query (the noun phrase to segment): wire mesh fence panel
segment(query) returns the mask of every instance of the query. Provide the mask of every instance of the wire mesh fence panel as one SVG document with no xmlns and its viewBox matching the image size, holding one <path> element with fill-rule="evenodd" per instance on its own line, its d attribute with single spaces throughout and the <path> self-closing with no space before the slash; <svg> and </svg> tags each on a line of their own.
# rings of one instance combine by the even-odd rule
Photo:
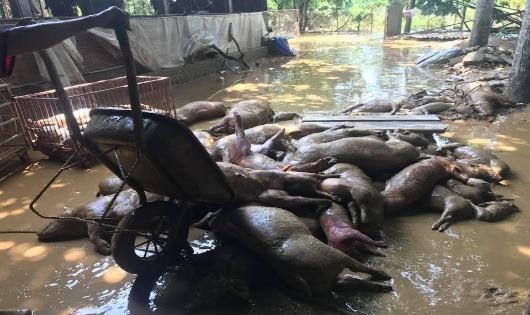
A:
<svg viewBox="0 0 530 315">
<path fill-rule="evenodd" d="M 35 149 L 44 147 L 52 149 L 62 147 L 65 141 L 69 141 L 70 135 L 63 112 L 54 89 L 47 91 L 15 97 L 16 110 L 22 123 L 27 140 Z M 103 107 L 130 108 L 126 77 L 121 77 L 112 79 L 65 87 L 75 118 L 82 132 L 90 119 L 89 114 L 92 108 Z M 143 110 L 148 110 L 175 117 L 176 109 L 170 96 L 171 84 L 168 77 L 137 76 L 139 95 Z"/>
<path fill-rule="evenodd" d="M 299 29 L 299 11 L 296 9 L 292 9 L 288 10 L 284 10 L 270 11 L 263 12 L 266 23 L 273 29 L 274 33 L 279 34 L 291 35 L 296 36 L 300 34 Z"/>
<path fill-rule="evenodd" d="M 27 157 L 23 131 L 12 101 L 13 97 L 8 85 L 6 84 L 0 84 L 0 169 L 13 158 L 18 156 L 19 157 L 26 161 L 25 157 Z"/>
</svg>

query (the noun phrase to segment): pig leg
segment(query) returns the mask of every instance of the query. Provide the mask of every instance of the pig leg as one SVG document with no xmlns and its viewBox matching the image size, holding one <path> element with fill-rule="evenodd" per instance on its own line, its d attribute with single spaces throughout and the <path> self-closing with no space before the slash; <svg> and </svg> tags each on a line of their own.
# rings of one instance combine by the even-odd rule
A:
<svg viewBox="0 0 530 315">
<path fill-rule="evenodd" d="M 87 223 L 89 240 L 94 244 L 95 248 L 96 251 L 102 255 L 103 255 L 107 256 L 111 254 L 111 245 L 103 238 L 104 236 L 104 232 L 97 224 L 91 223 Z"/>
<path fill-rule="evenodd" d="M 355 104 L 348 107 L 344 110 L 339 113 L 349 113 L 358 108 L 362 107 L 365 104 L 361 103 L 358 103 L 360 104 Z"/>
<path fill-rule="evenodd" d="M 338 276 L 337 282 L 334 287 L 335 290 L 343 292 L 346 291 L 366 291 L 378 293 L 385 293 L 390 292 L 393 290 L 392 286 L 372 281 L 357 278 L 352 275 L 348 274 Z"/>
<path fill-rule="evenodd" d="M 266 141 L 266 142 L 259 146 L 259 148 L 255 151 L 253 152 L 262 154 L 268 156 L 270 151 L 279 144 L 280 144 L 282 140 L 285 135 L 285 129 L 281 129 L 283 130 L 278 131 L 275 135 Z"/>
<path fill-rule="evenodd" d="M 390 115 L 394 115 L 401 109 L 402 105 L 403 104 L 399 103 L 391 102 L 392 110 L 390 113 Z"/>
<path fill-rule="evenodd" d="M 316 173 L 321 172 L 327 169 L 331 166 L 336 163 L 336 159 L 335 159 L 331 157 L 325 157 L 327 158 L 322 158 L 314 162 L 304 164 L 300 165 L 289 165 L 284 168 L 284 170 L 303 172 Z"/>
<path fill-rule="evenodd" d="M 474 216 L 476 211 L 473 206 L 470 202 L 463 206 L 457 203 L 453 204 L 451 198 L 446 198 L 445 202 L 444 210 L 439 220 L 438 220 L 433 224 L 432 229 L 437 230 L 441 232 L 445 231 L 450 225 L 460 219 L 469 218 Z"/>
<path fill-rule="evenodd" d="M 365 265 L 361 263 L 353 258 L 349 256 L 344 255 L 344 262 L 346 268 L 353 272 L 360 272 L 365 273 L 371 275 L 373 279 L 380 280 L 388 280 L 392 278 L 386 273 L 382 270 L 378 268 Z"/>
<path fill-rule="evenodd" d="M 369 246 L 363 243 L 359 242 L 356 245 L 360 252 L 365 254 L 368 255 L 382 257 L 386 257 L 386 255 L 378 251 L 373 249 Z"/>
<path fill-rule="evenodd" d="M 269 206 L 282 208 L 286 209 L 295 208 L 318 208 L 325 207 L 330 205 L 331 201 L 324 199 L 316 198 L 312 198 L 297 196 L 292 196 L 281 190 L 276 190 L 270 189 L 265 191 L 258 196 L 257 201 Z"/>
<path fill-rule="evenodd" d="M 212 133 L 223 133 L 227 131 L 229 126 L 229 119 L 226 117 L 225 117 L 216 124 L 209 128 L 208 131 Z"/>
<path fill-rule="evenodd" d="M 353 200 L 349 202 L 348 201 L 347 208 L 349 213 L 353 228 L 359 228 L 360 224 L 359 214 L 359 210 L 357 204 Z"/>
<path fill-rule="evenodd" d="M 240 161 L 251 154 L 251 144 L 246 137 L 244 130 L 241 126 L 241 117 L 236 113 L 234 113 L 235 118 L 236 122 L 235 125 L 235 129 L 236 141 L 228 149 L 228 161 L 235 164 L 239 164 Z"/>
<path fill-rule="evenodd" d="M 364 256 L 359 251 L 357 247 L 358 243 L 362 243 L 384 248 L 387 246 L 381 241 L 375 241 L 354 228 L 349 220 L 346 210 L 337 204 L 336 204 L 327 209 L 320 215 L 319 220 L 321 226 L 327 238 L 328 245 L 337 249 L 351 256 L 360 260 L 363 260 Z"/>
</svg>

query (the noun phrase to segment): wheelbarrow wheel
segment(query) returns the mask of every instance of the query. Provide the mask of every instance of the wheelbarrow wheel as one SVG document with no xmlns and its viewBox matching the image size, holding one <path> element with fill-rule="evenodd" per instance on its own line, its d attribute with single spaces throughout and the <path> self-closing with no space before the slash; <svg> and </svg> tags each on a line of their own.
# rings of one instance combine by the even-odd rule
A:
<svg viewBox="0 0 530 315">
<path fill-rule="evenodd" d="M 169 202 L 152 202 L 141 206 L 128 214 L 121 220 L 112 238 L 112 254 L 117 264 L 127 272 L 140 275 L 157 274 L 164 272 L 169 264 L 175 261 L 182 250 L 187 247 L 188 224 L 182 219 L 186 216 L 175 209 L 175 205 Z"/>
</svg>

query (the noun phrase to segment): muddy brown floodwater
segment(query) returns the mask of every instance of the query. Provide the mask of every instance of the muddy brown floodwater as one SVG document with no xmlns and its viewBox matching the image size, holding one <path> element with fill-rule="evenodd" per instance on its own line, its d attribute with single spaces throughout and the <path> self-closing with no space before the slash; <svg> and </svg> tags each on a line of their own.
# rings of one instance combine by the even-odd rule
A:
<svg viewBox="0 0 530 315">
<path fill-rule="evenodd" d="M 511 166 L 514 176 L 494 191 L 514 198 L 522 211 L 500 223 L 469 221 L 456 224 L 445 233 L 431 232 L 430 227 L 438 214 L 424 214 L 388 219 L 385 229 L 390 248 L 385 251 L 387 257 L 374 259 L 374 263 L 382 265 L 393 277 L 394 292 L 387 294 L 373 294 L 359 293 L 348 296 L 336 296 L 334 303 L 341 310 L 366 314 L 483 314 L 521 314 L 530 289 L 530 175 L 528 168 L 530 157 L 530 111 L 526 110 L 509 116 L 496 124 L 464 122 L 451 123 L 447 135 L 469 144 L 490 147 Z M 290 59 L 261 60 L 258 68 L 244 74 L 224 73 L 222 79 L 215 75 L 175 87 L 175 99 L 180 103 L 207 98 L 223 88 L 223 81 L 232 87 L 215 95 L 213 99 L 229 102 L 248 97 L 259 97 L 270 101 L 276 111 L 337 110 L 357 101 L 377 96 L 401 96 L 423 89 L 443 86 L 444 78 L 433 73 L 420 72 L 413 67 L 413 60 L 431 48 L 449 44 L 403 41 L 385 42 L 378 36 L 304 36 L 290 41 L 300 56 Z M 138 313 L 128 301 L 134 278 L 115 265 L 112 258 L 98 256 L 89 242 L 85 240 L 48 244 L 38 243 L 32 234 L 0 234 L 0 308 L 26 308 L 38 310 L 38 314 L 117 314 Z M 46 222 L 30 212 L 27 205 L 59 167 L 55 163 L 41 161 L 22 172 L 0 183 L 0 229 L 36 230 Z M 65 206 L 74 207 L 92 199 L 96 191 L 97 182 L 110 172 L 99 166 L 87 170 L 71 170 L 62 177 L 37 206 L 47 214 L 60 214 Z M 265 302 L 269 313 L 298 313 L 294 309 L 273 299 Z M 164 308 L 156 303 L 156 297 L 151 296 L 150 306 L 156 313 L 164 314 Z M 210 239 L 195 241 L 197 248 L 207 249 L 211 244 Z M 321 310 L 313 310 L 313 314 L 322 314 Z M 305 307 L 299 313 L 310 313 Z M 251 308 L 250 313 L 261 313 Z"/>
</svg>

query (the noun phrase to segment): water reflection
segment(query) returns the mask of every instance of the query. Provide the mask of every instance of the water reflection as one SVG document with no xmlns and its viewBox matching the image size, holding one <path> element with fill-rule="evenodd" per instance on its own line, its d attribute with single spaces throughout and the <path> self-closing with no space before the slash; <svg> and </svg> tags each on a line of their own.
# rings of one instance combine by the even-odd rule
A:
<svg viewBox="0 0 530 315">
<path fill-rule="evenodd" d="M 528 120 L 530 112 L 526 110 L 496 124 L 462 121 L 452 123 L 447 135 L 465 143 L 491 148 L 510 165 L 516 175 L 494 191 L 515 198 L 522 212 L 501 223 L 465 222 L 453 225 L 445 234 L 431 231 L 430 226 L 437 218 L 436 213 L 392 219 L 387 222 L 386 233 L 390 247 L 386 252 L 387 257 L 373 260 L 392 275 L 395 291 L 389 294 L 372 294 L 359 292 L 346 296 L 334 296 L 334 305 L 344 311 L 366 314 L 390 314 L 521 313 L 522 302 L 502 303 L 503 299 L 481 300 L 487 287 L 495 286 L 505 292 L 516 290 L 522 297 L 529 287 L 530 237 L 530 207 L 528 161 L 530 157 Z M 442 85 L 443 79 L 427 72 L 420 72 L 411 66 L 414 59 L 429 49 L 423 42 L 405 41 L 385 42 L 378 36 L 364 38 L 353 35 L 335 36 L 305 36 L 291 42 L 299 52 L 299 57 L 292 59 L 275 58 L 271 61 L 262 61 L 262 67 L 241 75 L 223 73 L 229 78 L 228 84 L 241 80 L 225 91 L 217 94 L 214 99 L 231 103 L 244 98 L 255 97 L 268 100 L 277 111 L 336 110 L 357 101 L 375 97 L 399 96 Z M 173 275 L 158 280 L 137 308 L 130 298 L 131 288 L 139 282 L 134 282 L 135 276 L 127 274 L 117 267 L 111 258 L 97 255 L 88 240 L 38 245 L 34 235 L 0 235 L 0 282 L 3 289 L 0 298 L 0 307 L 11 308 L 27 307 L 39 310 L 39 314 L 120 314 L 150 312 L 177 313 L 178 296 L 185 290 L 185 281 Z M 26 210 L 28 203 L 58 168 L 55 164 L 43 162 L 31 166 L 22 173 L 0 183 L 0 229 L 37 229 L 46 223 Z M 71 170 L 37 205 L 47 214 L 60 214 L 65 206 L 74 207 L 94 198 L 98 181 L 109 173 L 99 166 L 89 170 Z M 265 292 L 253 309 L 227 313 L 276 314 L 282 312 L 305 314 L 338 313 L 318 306 L 301 305 L 274 292 Z M 214 75 L 175 87 L 175 98 L 179 104 L 206 98 L 225 87 Z M 215 247 L 215 242 L 206 236 L 193 241 L 194 252 L 200 253 Z"/>
<path fill-rule="evenodd" d="M 419 72 L 413 65 L 413 60 L 430 48 L 407 42 L 401 43 L 386 42 L 378 35 L 363 37 L 355 35 L 313 35 L 296 38 L 290 41 L 291 46 L 299 52 L 296 58 L 276 58 L 269 64 L 263 61 L 260 68 L 255 69 L 242 76 L 231 76 L 231 81 L 242 80 L 218 94 L 212 99 L 229 103 L 246 98 L 259 98 L 269 101 L 274 110 L 281 111 L 293 111 L 302 112 L 316 110 L 336 110 L 341 109 L 353 103 L 376 97 L 397 97 L 407 95 L 422 89 L 440 88 L 441 80 L 425 72 Z M 176 88 L 175 97 L 178 104 L 183 104 L 193 100 L 197 96 L 206 98 L 223 88 L 213 77 L 201 80 L 203 84 L 187 83 Z"/>
</svg>

